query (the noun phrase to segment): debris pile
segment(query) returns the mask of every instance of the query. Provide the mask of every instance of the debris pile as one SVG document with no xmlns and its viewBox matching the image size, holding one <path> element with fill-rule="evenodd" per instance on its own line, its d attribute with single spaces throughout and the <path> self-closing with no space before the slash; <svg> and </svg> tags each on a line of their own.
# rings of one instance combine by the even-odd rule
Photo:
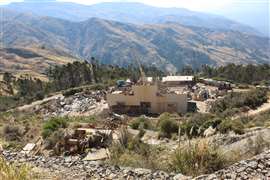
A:
<svg viewBox="0 0 270 180">
<path fill-rule="evenodd" d="M 204 179 L 208 180 L 229 179 L 270 179 L 270 151 L 267 151 L 250 159 L 238 162 L 224 169 L 218 171 L 212 174 L 204 175 L 199 176 L 194 178 L 185 176 L 181 174 L 169 173 L 161 171 L 152 171 L 148 169 L 136 168 L 125 167 L 111 166 L 100 163 L 97 161 L 84 161 L 78 156 L 70 157 L 53 157 L 31 156 L 20 153 L 13 152 L 9 151 L 4 151 L 3 154 L 8 162 L 24 163 L 28 163 L 45 171 L 47 173 L 42 173 L 47 175 L 51 173 L 55 176 L 58 175 L 62 179 L 131 179 L 169 179 L 176 180 L 181 179 L 186 180 L 193 179 L 200 180 Z"/>
<path fill-rule="evenodd" d="M 75 130 L 65 133 L 64 137 L 59 140 L 53 148 L 55 153 L 57 154 L 70 155 L 85 154 L 87 152 L 93 153 L 94 152 L 99 153 L 98 149 L 99 150 L 101 149 L 107 148 L 111 145 L 112 141 L 112 131 L 110 130 L 95 129 L 87 128 L 79 128 Z"/>
<path fill-rule="evenodd" d="M 64 116 L 68 115 L 73 116 L 85 114 L 86 115 L 92 115 L 97 113 L 101 113 L 103 110 L 107 108 L 107 105 L 103 98 L 105 94 L 105 92 L 101 91 L 95 91 L 97 92 L 82 93 L 78 93 L 74 95 L 67 97 L 62 97 L 49 101 L 49 102 L 38 107 L 36 111 L 40 112 L 46 116 Z"/>
<path fill-rule="evenodd" d="M 167 173 L 163 171 L 154 171 L 147 169 L 126 167 L 112 166 L 104 164 L 98 161 L 83 161 L 80 156 L 75 156 L 61 157 L 63 156 L 55 157 L 31 156 L 20 153 L 13 152 L 9 151 L 5 151 L 3 154 L 8 162 L 24 163 L 28 163 L 36 167 L 38 167 L 42 174 L 43 175 L 47 175 L 42 179 L 64 179 L 68 180 L 79 179 L 79 180 L 84 179 L 128 179 L 132 180 L 139 179 L 176 179 L 174 180 L 183 179 L 189 179 L 181 174 Z M 55 178 L 48 178 L 47 176 L 51 176 Z"/>
</svg>

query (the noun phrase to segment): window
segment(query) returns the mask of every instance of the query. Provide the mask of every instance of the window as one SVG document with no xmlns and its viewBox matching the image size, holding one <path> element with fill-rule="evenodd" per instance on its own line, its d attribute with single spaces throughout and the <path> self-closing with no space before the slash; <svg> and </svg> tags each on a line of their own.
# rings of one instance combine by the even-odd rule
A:
<svg viewBox="0 0 270 180">
<path fill-rule="evenodd" d="M 151 106 L 151 103 L 149 102 L 140 102 L 141 107 L 148 108 L 152 107 Z"/>
<path fill-rule="evenodd" d="M 117 104 L 116 102 L 117 106 L 125 106 L 126 105 L 125 102 L 117 102 Z"/>
</svg>

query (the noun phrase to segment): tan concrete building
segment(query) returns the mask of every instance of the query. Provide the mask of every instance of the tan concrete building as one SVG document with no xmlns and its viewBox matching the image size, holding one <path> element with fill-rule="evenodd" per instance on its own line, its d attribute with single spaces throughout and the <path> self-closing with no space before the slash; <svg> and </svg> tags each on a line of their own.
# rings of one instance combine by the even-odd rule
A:
<svg viewBox="0 0 270 180">
<path fill-rule="evenodd" d="M 169 92 L 162 93 L 157 85 L 133 85 L 131 91 L 126 92 L 118 91 L 107 95 L 107 101 L 111 109 L 116 112 L 127 113 L 146 113 L 159 114 L 165 112 L 175 112 L 183 114 L 187 112 L 187 95 L 185 94 L 167 93 Z"/>
</svg>

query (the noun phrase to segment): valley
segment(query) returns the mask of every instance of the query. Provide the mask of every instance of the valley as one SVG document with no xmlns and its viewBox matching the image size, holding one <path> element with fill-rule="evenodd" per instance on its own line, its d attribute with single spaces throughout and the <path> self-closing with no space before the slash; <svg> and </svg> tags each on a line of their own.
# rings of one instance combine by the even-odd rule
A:
<svg viewBox="0 0 270 180">
<path fill-rule="evenodd" d="M 216 66 L 225 65 L 230 63 L 241 64 L 258 64 L 269 63 L 269 38 L 246 34 L 234 31 L 218 30 L 189 26 L 184 26 L 177 23 L 169 23 L 150 25 L 139 25 L 123 23 L 95 18 L 80 22 L 74 22 L 48 17 L 41 17 L 24 14 L 15 13 L 12 11 L 4 10 L 6 18 L 2 18 L 3 32 L 3 37 L 0 41 L 6 48 L 10 47 L 35 49 L 37 53 L 42 52 L 44 48 L 52 55 L 49 59 L 60 56 L 59 60 L 65 57 L 88 60 L 92 57 L 99 59 L 101 63 L 118 65 L 124 67 L 131 65 L 138 65 L 135 59 L 139 58 L 142 64 L 146 64 L 160 68 L 168 72 L 175 72 L 188 65 L 198 69 L 203 63 Z M 1 56 L 6 63 L 5 68 L 8 68 L 7 63 L 14 60 L 6 60 L 6 57 Z"/>
<path fill-rule="evenodd" d="M 218 15 L 192 11 L 184 8 L 156 7 L 139 3 L 111 2 L 87 5 L 52 0 L 46 1 L 25 0 L 21 2 L 0 3 L 0 180 L 60 179 L 74 180 L 97 179 L 166 179 L 171 180 L 270 179 L 270 38 L 253 28 Z"/>
</svg>

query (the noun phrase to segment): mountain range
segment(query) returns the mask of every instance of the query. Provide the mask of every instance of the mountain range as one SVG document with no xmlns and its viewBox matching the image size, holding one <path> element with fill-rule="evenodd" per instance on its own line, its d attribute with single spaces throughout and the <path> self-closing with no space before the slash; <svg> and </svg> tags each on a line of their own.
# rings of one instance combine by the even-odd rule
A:
<svg viewBox="0 0 270 180">
<path fill-rule="evenodd" d="M 147 5 L 140 3 L 131 3 L 117 2 L 111 3 L 111 2 L 95 4 L 90 6 L 68 2 L 46 1 L 39 1 L 27 0 L 24 2 L 17 2 L 11 3 L 3 7 L 13 10 L 24 13 L 30 13 L 41 16 L 47 16 L 59 18 L 71 21 L 84 21 L 90 18 L 94 17 L 108 20 L 112 20 L 126 23 L 145 24 L 156 24 L 169 22 L 173 22 L 189 26 L 196 26 L 209 28 L 214 29 L 218 29 L 239 31 L 243 33 L 247 33 L 261 35 L 258 31 L 253 28 L 236 22 L 225 18 L 221 16 L 199 12 L 190 11 L 190 10 L 182 8 L 167 8 L 155 7 Z"/>
<path fill-rule="evenodd" d="M 124 66 L 131 64 L 137 64 L 136 58 L 143 64 L 152 65 L 164 69 L 170 72 L 174 72 L 186 65 L 190 65 L 194 67 L 199 67 L 203 64 L 218 65 L 224 65 L 230 63 L 243 64 L 270 63 L 270 55 L 269 38 L 258 35 L 251 27 L 242 32 L 241 28 L 237 30 L 231 27 L 245 27 L 240 24 L 225 28 L 219 27 L 218 24 L 222 24 L 222 18 L 217 20 L 218 22 L 216 27 L 213 20 L 205 18 L 213 25 L 209 27 L 203 22 L 197 25 L 192 18 L 181 19 L 190 23 L 174 21 L 161 20 L 155 22 L 143 22 L 143 18 L 137 22 L 132 22 L 133 20 L 121 20 L 116 21 L 111 18 L 104 19 L 100 18 L 88 18 L 77 19 L 84 11 L 80 11 L 72 21 L 67 20 L 71 14 L 56 10 L 51 15 L 49 10 L 43 14 L 41 10 L 39 13 L 21 13 L 26 10 L 15 9 L 19 11 L 10 10 L 11 5 L 7 8 L 2 9 L 4 17 L 0 19 L 2 27 L 0 42 L 4 45 L 5 58 L 10 53 L 14 53 L 14 51 L 6 51 L 10 48 L 33 52 L 39 54 L 43 57 L 47 54 L 54 54 L 50 57 L 60 56 L 69 59 L 90 59 L 92 56 L 98 59 L 103 63 Z M 126 16 L 120 14 L 121 18 L 139 19 L 136 17 Z M 97 10 L 92 10 L 91 13 L 103 14 Z M 5 67 L 4 61 L 0 61 L 0 66 Z M 139 11 L 142 13 L 150 13 L 146 10 Z M 6 60 L 4 57 L 5 62 L 11 62 L 12 58 Z M 191 15 L 195 19 L 201 16 Z M 67 3 L 63 3 L 69 5 L 73 8 L 73 4 Z M 131 3 L 130 6 L 141 5 Z M 40 16 L 36 14 L 42 14 L 47 16 Z M 112 18 L 114 13 L 109 13 Z M 75 5 L 74 11 L 75 13 L 77 8 Z M 120 7 L 117 11 L 122 12 Z M 230 21 L 225 19 L 224 23 Z M 28 7 L 32 4 L 28 2 Z M 102 7 L 108 4 L 104 3 Z M 64 7 L 60 7 L 64 11 Z M 147 21 L 151 19 L 150 16 Z"/>
</svg>

